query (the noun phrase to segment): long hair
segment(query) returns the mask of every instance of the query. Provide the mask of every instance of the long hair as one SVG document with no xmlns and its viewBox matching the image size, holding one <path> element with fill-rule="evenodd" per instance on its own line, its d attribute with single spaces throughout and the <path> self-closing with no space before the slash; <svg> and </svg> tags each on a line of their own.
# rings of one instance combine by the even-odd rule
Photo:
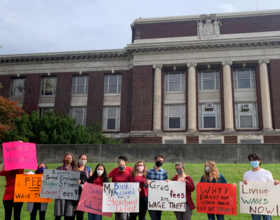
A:
<svg viewBox="0 0 280 220">
<path fill-rule="evenodd" d="M 45 163 L 40 163 L 38 166 L 36 172 L 35 170 L 35 174 L 40 174 L 39 170 L 39 166 L 42 164 L 46 165 L 45 166 L 45 169 L 48 169 L 46 164 Z"/>
<path fill-rule="evenodd" d="M 209 172 L 206 172 L 204 168 L 204 175 L 203 179 L 206 180 L 208 180 L 210 183 L 210 176 L 214 176 L 213 177 L 217 183 L 219 176 L 219 172 L 216 166 L 216 163 L 213 161 L 207 161 L 209 164 Z"/>
<path fill-rule="evenodd" d="M 144 167 L 143 174 L 144 172 L 143 176 L 146 177 L 147 169 L 147 168 L 143 160 L 140 160 L 138 161 L 134 164 L 132 169 L 131 174 L 133 178 L 137 176 L 138 175 L 138 171 L 137 168 L 139 163 L 143 163 Z"/>
<path fill-rule="evenodd" d="M 99 166 L 103 167 L 104 171 L 102 175 L 103 182 L 109 182 L 109 177 L 108 177 L 106 169 L 104 165 L 102 164 L 97 164 L 93 173 L 93 174 L 89 179 L 89 181 L 93 183 L 96 178 L 98 177 L 97 170 Z"/>
<path fill-rule="evenodd" d="M 72 153 L 71 152 L 67 152 L 64 157 L 63 162 L 63 166 L 65 164 L 65 160 L 66 156 L 70 155 L 71 157 L 72 155 L 72 161 L 70 165 L 72 166 L 73 171 L 76 171 L 77 169 L 77 165 L 76 165 L 74 157 Z"/>
</svg>

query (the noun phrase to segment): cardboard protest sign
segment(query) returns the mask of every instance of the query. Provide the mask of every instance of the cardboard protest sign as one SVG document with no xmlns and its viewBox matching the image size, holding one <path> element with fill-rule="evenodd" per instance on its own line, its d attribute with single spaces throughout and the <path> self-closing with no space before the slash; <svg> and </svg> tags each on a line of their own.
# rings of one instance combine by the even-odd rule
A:
<svg viewBox="0 0 280 220">
<path fill-rule="evenodd" d="M 102 187 L 97 185 L 86 183 L 84 183 L 84 185 L 77 209 L 78 210 L 82 211 L 99 215 L 107 216 L 108 217 L 112 217 L 112 213 L 103 213 L 102 210 L 102 200 L 103 194 Z"/>
<path fill-rule="evenodd" d="M 186 208 L 186 183 L 182 181 L 168 181 L 170 182 L 162 181 L 155 181 L 151 180 L 149 184 L 148 195 L 148 210 L 159 210 L 185 212 Z"/>
<path fill-rule="evenodd" d="M 250 182 L 249 181 L 247 185 L 244 185 L 241 181 L 240 184 L 240 213 L 254 214 L 263 215 L 272 215 L 279 216 L 280 212 L 280 201 L 279 197 L 280 193 L 280 187 L 279 185 L 275 186 L 273 182 Z"/>
<path fill-rule="evenodd" d="M 20 142 L 16 141 L 18 142 L 12 142 L 4 143 L 2 144 L 3 148 L 3 157 L 6 171 L 17 169 L 37 169 L 36 144 L 32 143 Z"/>
<path fill-rule="evenodd" d="M 80 172 L 71 171 L 57 170 L 45 169 L 43 173 L 43 177 L 44 179 L 42 183 L 40 197 L 43 198 L 68 199 L 66 200 L 77 200 L 78 198 L 79 186 L 78 182 L 80 178 Z"/>
<path fill-rule="evenodd" d="M 138 213 L 139 211 L 139 183 L 123 183 L 117 182 L 119 183 L 103 183 L 104 191 L 103 190 L 103 195 L 102 212 L 121 212 L 125 212 Z"/>
<path fill-rule="evenodd" d="M 14 196 L 14 202 L 30 202 L 47 203 L 51 202 L 51 199 L 47 198 L 40 198 L 40 194 L 42 179 L 41 181 L 42 174 L 35 174 L 37 175 L 31 174 L 24 174 L 20 175 L 16 175 L 15 187 Z"/>
<path fill-rule="evenodd" d="M 204 213 L 214 214 L 229 215 L 237 215 L 236 189 L 236 186 L 232 184 L 212 183 L 198 183 L 197 188 L 196 186 L 197 208 L 196 206 L 197 212 Z"/>
</svg>

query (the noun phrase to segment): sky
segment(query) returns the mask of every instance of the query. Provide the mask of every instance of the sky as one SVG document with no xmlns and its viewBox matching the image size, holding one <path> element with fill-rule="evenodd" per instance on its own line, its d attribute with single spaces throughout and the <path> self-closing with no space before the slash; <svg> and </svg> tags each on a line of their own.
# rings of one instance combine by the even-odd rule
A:
<svg viewBox="0 0 280 220">
<path fill-rule="evenodd" d="M 130 25 L 135 19 L 142 18 L 193 15 L 217 13 L 250 11 L 276 9 L 280 9 L 280 0 L 191 0 L 84 0 L 0 0 L 0 55 L 72 51 L 100 50 L 111 49 L 121 49 L 131 42 L 131 29 Z"/>
</svg>

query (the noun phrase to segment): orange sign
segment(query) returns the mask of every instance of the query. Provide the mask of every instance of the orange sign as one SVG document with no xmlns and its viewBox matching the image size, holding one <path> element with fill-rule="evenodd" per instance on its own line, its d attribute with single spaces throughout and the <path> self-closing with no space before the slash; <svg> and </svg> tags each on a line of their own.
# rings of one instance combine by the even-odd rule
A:
<svg viewBox="0 0 280 220">
<path fill-rule="evenodd" d="M 14 194 L 14 202 L 30 202 L 47 203 L 51 202 L 51 198 L 40 198 L 40 194 L 42 179 L 41 181 L 42 174 L 24 174 L 20 175 L 16 175 L 15 189 Z"/>
</svg>

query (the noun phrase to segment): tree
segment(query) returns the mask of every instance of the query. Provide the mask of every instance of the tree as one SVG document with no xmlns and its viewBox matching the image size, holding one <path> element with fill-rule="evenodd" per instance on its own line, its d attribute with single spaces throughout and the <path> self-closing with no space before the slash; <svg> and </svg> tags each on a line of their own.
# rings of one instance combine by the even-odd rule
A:
<svg viewBox="0 0 280 220">
<path fill-rule="evenodd" d="M 16 118 L 20 118 L 24 111 L 22 108 L 17 105 L 17 103 L 8 98 L 4 98 L 3 96 L 0 96 L 0 143 L 4 138 L 4 133 L 5 133 L 14 129 L 15 129 L 15 125 L 14 122 Z"/>
<path fill-rule="evenodd" d="M 101 127 L 99 123 L 94 123 L 93 127 L 84 127 L 80 125 L 76 125 L 76 119 L 73 119 L 68 116 L 64 117 L 57 116 L 51 111 L 45 114 L 40 119 L 37 112 L 33 111 L 30 116 L 25 113 L 22 117 L 15 120 L 16 130 L 8 131 L 5 135 L 5 141 L 10 141 L 21 140 L 26 142 L 30 142 L 38 144 L 97 144 L 116 143 L 120 143 L 123 141 L 117 141 L 114 139 L 105 137 L 101 131 Z"/>
</svg>

